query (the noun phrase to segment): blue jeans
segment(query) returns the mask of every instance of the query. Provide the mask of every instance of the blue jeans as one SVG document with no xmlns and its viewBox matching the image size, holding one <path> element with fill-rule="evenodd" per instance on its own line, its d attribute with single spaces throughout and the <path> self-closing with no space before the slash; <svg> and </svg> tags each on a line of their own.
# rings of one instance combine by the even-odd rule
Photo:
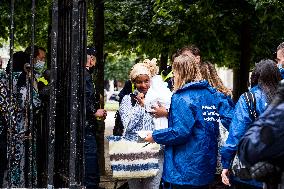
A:
<svg viewBox="0 0 284 189">
<path fill-rule="evenodd" d="M 86 125 L 85 134 L 84 152 L 85 154 L 85 179 L 84 183 L 87 189 L 90 188 L 95 189 L 99 188 L 100 177 L 99 170 L 98 162 L 97 147 L 96 141 L 95 132 Z"/>
</svg>

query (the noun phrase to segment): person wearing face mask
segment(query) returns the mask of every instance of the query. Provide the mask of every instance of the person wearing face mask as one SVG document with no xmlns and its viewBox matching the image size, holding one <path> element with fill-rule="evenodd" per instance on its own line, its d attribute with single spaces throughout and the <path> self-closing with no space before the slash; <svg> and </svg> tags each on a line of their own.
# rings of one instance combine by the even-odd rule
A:
<svg viewBox="0 0 284 189">
<path fill-rule="evenodd" d="M 34 46 L 33 60 L 32 61 L 30 60 L 24 65 L 24 69 L 20 75 L 17 84 L 17 90 L 20 97 L 24 98 L 23 101 L 19 101 L 21 105 L 25 101 L 25 97 L 27 93 L 28 82 L 30 82 L 31 86 L 33 86 L 34 93 L 33 100 L 35 107 L 37 107 L 40 105 L 40 101 L 38 97 L 38 79 L 40 78 L 44 68 L 45 64 L 45 62 L 46 52 L 44 48 L 38 46 Z M 32 53 L 31 52 L 32 47 L 30 46 L 26 48 L 25 53 L 30 57 Z M 34 64 L 33 65 L 33 77 L 31 75 L 31 67 L 30 63 Z M 30 78 L 34 78 L 32 82 Z"/>
<path fill-rule="evenodd" d="M 96 64 L 96 49 L 93 47 L 87 47 L 87 60 L 85 66 L 85 76 L 84 74 L 85 82 L 85 91 L 86 113 L 86 118 L 84 134 L 84 139 L 85 167 L 84 182 L 84 186 L 88 189 L 99 189 L 100 176 L 99 172 L 98 157 L 97 151 L 96 134 L 96 127 L 98 126 L 97 121 L 99 119 L 105 119 L 107 115 L 106 110 L 99 108 L 100 106 L 98 101 L 95 96 L 95 90 L 92 75 L 93 70 Z"/>
<path fill-rule="evenodd" d="M 38 83 L 37 79 L 41 77 L 41 73 L 43 70 L 46 53 L 44 48 L 36 46 L 33 46 L 33 53 L 32 50 L 32 45 L 26 48 L 25 52 L 29 60 L 24 65 L 23 70 L 19 76 L 16 87 L 17 93 L 17 103 L 19 107 L 19 113 L 20 118 L 18 121 L 18 126 L 21 131 L 25 137 L 23 138 L 31 138 L 30 142 L 22 141 L 23 145 L 21 150 L 22 152 L 21 157 L 21 165 L 33 167 L 32 173 L 34 176 L 33 184 L 39 187 L 43 187 L 45 182 L 44 179 L 45 165 L 45 161 L 41 158 L 45 155 L 42 152 L 44 146 L 40 142 L 43 138 L 40 132 L 44 126 L 41 119 L 42 111 L 42 102 L 40 99 L 39 94 Z M 29 159 L 30 151 L 27 149 L 35 149 L 31 153 L 35 153 L 36 157 L 33 161 Z M 21 179 L 26 174 L 28 170 L 23 170 L 20 174 Z M 33 132 L 29 129 L 29 125 L 30 121 L 34 122 L 33 123 Z M 15 187 L 25 187 L 25 180 Z M 33 115 L 32 120 L 30 120 L 30 116 L 31 111 L 30 108 L 32 104 L 32 111 Z M 30 88 L 32 91 L 32 97 L 30 92 Z M 32 57 L 32 60 L 29 59 Z"/>
<path fill-rule="evenodd" d="M 284 78 L 284 42 L 282 42 L 277 48 L 276 54 L 277 52 L 277 57 L 276 59 L 277 65 L 280 71 L 282 78 L 283 80 Z"/>
</svg>

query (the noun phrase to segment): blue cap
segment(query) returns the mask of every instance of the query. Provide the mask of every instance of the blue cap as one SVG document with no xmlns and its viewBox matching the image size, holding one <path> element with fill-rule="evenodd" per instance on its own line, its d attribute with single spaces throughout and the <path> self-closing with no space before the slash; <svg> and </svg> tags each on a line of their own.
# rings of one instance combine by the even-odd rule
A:
<svg viewBox="0 0 284 189">
<path fill-rule="evenodd" d="M 96 52 L 97 52 L 95 48 L 93 47 L 89 47 L 91 46 L 87 47 L 87 55 L 91 55 L 96 56 Z"/>
</svg>

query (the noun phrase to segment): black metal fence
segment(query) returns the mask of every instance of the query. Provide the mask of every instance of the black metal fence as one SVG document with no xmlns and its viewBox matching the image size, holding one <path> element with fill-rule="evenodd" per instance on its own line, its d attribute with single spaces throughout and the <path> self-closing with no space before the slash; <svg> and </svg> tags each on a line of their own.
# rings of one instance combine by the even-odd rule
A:
<svg viewBox="0 0 284 189">
<path fill-rule="evenodd" d="M 85 117 L 85 102 L 84 95 L 85 89 L 84 82 L 84 65 L 86 61 L 86 44 L 87 38 L 86 29 L 87 7 L 86 0 L 53 0 L 52 11 L 52 28 L 50 32 L 50 69 L 49 98 L 42 105 L 40 111 L 35 112 L 33 100 L 33 73 L 27 83 L 28 92 L 27 117 L 26 128 L 22 143 L 24 146 L 25 159 L 22 171 L 24 176 L 25 184 L 21 183 L 20 187 L 33 188 L 37 187 L 50 188 L 80 188 L 83 186 L 84 170 L 84 153 L 83 145 Z M 15 1 L 11 0 L 10 46 L 10 70 L 13 70 L 14 36 L 14 11 Z M 33 72 L 33 64 L 35 37 L 35 15 L 36 9 L 35 4 L 35 0 L 32 0 L 31 35 L 31 51 L 30 58 L 31 72 Z M 14 172 L 10 169 L 13 165 L 15 157 L 9 154 L 8 163 L 7 186 L 2 187 L 17 187 L 17 185 L 12 183 L 12 179 Z M 11 129 L 7 129 L 7 140 L 8 152 L 12 152 L 16 147 L 14 133 Z M 13 98 L 13 77 L 11 71 L 9 77 L 9 97 L 11 102 Z M 13 117 L 10 113 L 9 120 L 9 128 L 12 128 L 13 122 Z"/>
</svg>

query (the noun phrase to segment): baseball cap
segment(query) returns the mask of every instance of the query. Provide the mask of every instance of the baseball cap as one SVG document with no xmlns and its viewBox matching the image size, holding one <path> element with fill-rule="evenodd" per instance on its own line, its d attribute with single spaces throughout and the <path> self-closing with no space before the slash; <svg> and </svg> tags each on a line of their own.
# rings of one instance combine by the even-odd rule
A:
<svg viewBox="0 0 284 189">
<path fill-rule="evenodd" d="M 87 47 L 87 55 L 91 55 L 96 56 L 96 52 L 97 52 L 95 48 L 93 47 L 89 47 L 91 46 Z"/>
</svg>

